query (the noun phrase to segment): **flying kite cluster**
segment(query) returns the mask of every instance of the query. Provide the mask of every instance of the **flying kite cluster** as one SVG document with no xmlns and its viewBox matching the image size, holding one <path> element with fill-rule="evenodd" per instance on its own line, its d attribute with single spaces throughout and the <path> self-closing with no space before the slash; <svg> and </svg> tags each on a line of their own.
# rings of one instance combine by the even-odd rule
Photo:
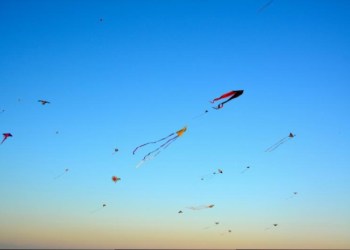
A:
<svg viewBox="0 0 350 250">
<path fill-rule="evenodd" d="M 149 147 L 154 144 L 155 146 L 145 153 L 138 165 L 135 167 L 139 167 L 145 162 L 154 159 L 161 151 L 167 148 L 179 138 L 183 136 L 187 130 L 187 126 L 186 126 L 162 138 L 150 141 L 142 144 L 138 146 L 132 151 L 132 155 L 136 155 L 137 152 L 141 150 L 145 147 Z M 209 102 L 213 104 L 219 101 L 222 101 L 215 106 L 211 107 L 215 110 L 219 110 L 223 108 L 227 103 L 241 96 L 244 92 L 244 90 L 233 90 L 220 95 Z M 291 139 L 295 137 L 295 134 L 291 133 L 289 135 L 281 139 L 271 146 L 264 151 L 266 152 L 272 152 L 284 143 Z M 215 204 L 206 204 L 202 205 L 198 205 L 190 206 L 185 207 L 185 209 L 196 211 L 214 208 Z M 201 181 L 208 180 L 214 177 L 222 175 L 224 172 L 220 167 L 218 169 L 201 177 Z M 58 179 L 62 177 L 68 173 L 70 169 L 65 168 L 63 172 L 53 178 Z M 107 206 L 105 202 L 90 213 L 95 213 L 100 211 Z M 110 178 L 115 184 L 122 180 L 121 178 L 115 175 Z M 7 132 L 8 133 L 3 133 L 3 139 L 1 144 L 10 137 L 12 137 L 12 134 Z M 205 229 L 209 229 L 220 225 L 219 221 L 215 221 L 215 223 L 209 226 L 205 227 Z M 51 104 L 50 102 L 41 98 L 38 102 L 43 105 Z M 247 166 L 241 171 L 241 175 L 252 168 L 249 166 Z M 227 229 L 220 234 L 223 235 L 228 234 L 232 232 L 231 229 Z M 278 224 L 274 224 L 270 227 L 266 228 L 266 230 L 270 230 L 273 227 L 277 227 Z M 209 111 L 205 109 L 205 112 L 199 116 L 195 117 L 194 119 L 198 118 L 203 115 L 208 113 Z M 293 195 L 289 197 L 289 199 L 295 197 L 298 193 L 293 191 Z M 116 147 L 113 152 L 113 154 L 119 153 L 119 149 Z M 184 214 L 184 208 L 178 211 L 178 214 Z M 102 19 L 99 20 L 102 22 Z M 58 131 L 55 132 L 58 134 Z"/>
<path fill-rule="evenodd" d="M 144 152 L 137 161 L 139 162 L 136 166 L 137 169 L 143 164 L 148 161 L 154 160 L 162 151 L 166 149 L 181 137 L 190 133 L 186 122 L 180 125 L 186 124 L 186 126 L 173 128 L 173 132 L 161 134 L 163 138 L 153 137 L 149 138 L 149 141 L 135 147 L 131 154 L 136 157 L 143 151 Z M 233 107 L 238 97 L 243 96 L 244 90 L 239 89 L 237 90 L 226 90 L 217 94 L 213 94 L 206 102 L 209 107 L 199 115 L 196 116 L 192 119 L 197 119 L 212 112 L 211 111 L 220 113 L 223 108 L 228 108 Z M 178 206 L 182 208 L 177 213 L 179 218 L 186 218 L 186 216 L 201 213 L 214 213 L 218 206 L 210 201 L 210 203 L 205 202 L 195 203 L 190 205 Z M 227 176 L 229 172 L 228 166 L 223 166 L 218 164 L 215 166 L 211 166 L 210 169 L 203 171 L 204 175 L 196 177 L 201 180 L 200 185 L 204 186 L 209 184 L 209 180 L 221 180 Z M 205 223 L 204 230 L 211 229 L 206 232 L 215 231 L 221 231 L 220 235 L 233 235 L 231 227 L 224 225 L 223 220 L 217 220 L 211 219 Z M 291 132 L 264 150 L 268 154 L 262 153 L 265 155 L 273 155 L 276 153 L 270 153 L 297 136 Z M 108 174 L 106 178 L 107 183 L 113 187 L 113 191 L 119 187 L 127 178 L 123 176 L 123 182 L 119 174 L 114 171 Z M 21 135 L 12 130 L 16 136 L 14 139 L 12 134 L 5 129 L 1 143 L 1 148 L 11 145 Z M 255 165 L 244 165 L 237 168 L 238 176 L 242 179 L 254 173 L 255 169 Z M 53 179 L 55 184 L 60 182 L 71 175 L 71 169 L 60 167 Z M 87 209 L 87 214 L 90 210 L 90 214 L 101 213 L 106 210 L 107 204 L 109 208 L 111 203 L 99 201 L 92 206 L 94 210 Z M 37 99 L 33 100 L 38 108 L 46 109 L 51 107 L 56 104 L 46 99 Z M 267 226 L 264 230 L 272 232 L 280 227 L 277 223 L 266 222 Z M 111 148 L 109 154 L 116 158 L 124 151 L 119 149 L 119 144 L 118 147 Z M 269 0 L 258 10 L 258 14 L 263 12 L 272 5 L 273 0 Z M 293 202 L 299 193 L 296 191 L 286 194 L 286 199 Z M 99 26 L 107 24 L 104 18 L 100 17 L 94 21 L 100 23 Z M 1 117 L 6 116 L 8 112 L 7 109 L 0 109 Z M 59 129 L 54 132 L 59 138 Z M 22 99 L 18 98 L 18 102 L 22 103 Z M 177 208 L 173 210 L 176 214 Z M 181 139 L 176 143 L 181 143 Z"/>
<path fill-rule="evenodd" d="M 155 159 L 162 151 L 166 149 L 179 138 L 183 136 L 187 131 L 187 125 L 180 129 L 167 135 L 167 136 L 144 143 L 138 146 L 132 151 L 132 155 L 136 155 L 137 152 L 144 150 L 146 147 L 150 149 L 145 152 L 136 167 L 138 168 L 147 161 Z M 221 110 L 230 102 L 243 95 L 244 90 L 231 90 L 220 95 L 208 101 L 215 106 L 210 107 L 215 110 Z M 215 177 L 216 178 L 222 178 L 224 171 L 220 168 L 214 167 L 213 169 L 209 170 L 207 174 L 201 176 L 200 180 L 204 182 Z M 216 206 L 212 203 L 207 204 L 187 206 L 177 212 L 180 214 L 184 214 L 185 208 L 192 211 L 211 210 Z M 264 151 L 266 152 L 272 152 L 282 145 L 296 136 L 295 134 L 289 132 L 289 135 L 279 140 Z M 59 179 L 70 173 L 70 169 L 66 168 L 53 178 L 56 180 Z M 267 9 L 273 2 L 273 0 L 268 0 L 257 12 L 261 13 Z M 107 203 L 103 203 L 90 213 L 96 213 L 107 207 Z M 213 221 L 215 222 L 203 229 L 209 229 L 222 226 L 219 221 Z M 116 184 L 120 182 L 122 178 L 118 175 L 111 175 L 111 180 Z M 14 136 L 10 133 L 4 132 L 1 144 L 2 144 L 9 138 Z M 51 102 L 45 99 L 36 100 L 43 106 L 51 105 Z M 239 173 L 243 174 L 248 171 L 252 173 L 251 166 L 247 166 Z M 197 119 L 209 113 L 207 109 L 199 115 L 194 117 L 193 119 Z M 227 228 L 220 234 L 222 235 L 231 234 L 232 230 Z M 111 155 L 120 154 L 119 148 L 115 147 Z M 287 199 L 291 199 L 297 196 L 298 192 L 294 191 Z M 278 226 L 276 222 L 264 230 L 269 230 Z M 101 25 L 106 22 L 101 16 L 98 20 Z M 1 109 L 1 113 L 5 113 L 5 109 Z M 60 131 L 56 130 L 56 135 L 58 135 Z M 20 97 L 17 102 L 21 102 Z"/>
</svg>

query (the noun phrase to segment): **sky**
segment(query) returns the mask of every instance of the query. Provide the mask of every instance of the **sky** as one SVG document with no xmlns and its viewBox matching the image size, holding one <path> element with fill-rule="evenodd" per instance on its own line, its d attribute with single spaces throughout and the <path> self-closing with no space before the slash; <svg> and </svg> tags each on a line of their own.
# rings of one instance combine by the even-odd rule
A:
<svg viewBox="0 0 350 250">
<path fill-rule="evenodd" d="M 350 88 L 350 2 L 337 0 L 302 1 L 296 0 L 172 1 L 141 0 L 117 1 L 38 1 L 0 0 L 0 133 L 12 133 L 0 146 L 0 248 L 84 248 L 115 249 L 120 248 L 233 249 L 266 248 L 320 248 L 333 249 L 350 248 L 350 146 L 349 117 L 350 101 L 348 95 Z M 184 127 L 188 130 L 157 155 L 136 168 L 145 155 L 159 146 L 164 141 L 144 146 L 132 153 L 137 146 L 166 137 Z M 210 101 L 231 90 L 244 90 L 243 94 L 216 110 Z M 271 152 L 264 151 L 283 137 L 287 141 Z M 116 184 L 111 180 L 112 175 L 121 178 Z M 49 104 L 43 105 L 37 100 L 48 100 Z M 204 207 L 195 211 L 189 207 Z M 288 139 L 289 132 L 296 136 Z M 222 174 L 212 174 L 222 169 Z"/>
</svg>

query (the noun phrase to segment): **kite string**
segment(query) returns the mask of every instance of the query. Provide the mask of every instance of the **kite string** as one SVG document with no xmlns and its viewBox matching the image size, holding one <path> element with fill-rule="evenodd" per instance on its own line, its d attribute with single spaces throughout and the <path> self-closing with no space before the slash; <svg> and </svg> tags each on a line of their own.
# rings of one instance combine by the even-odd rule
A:
<svg viewBox="0 0 350 250">
<path fill-rule="evenodd" d="M 272 151 L 280 145 L 284 143 L 288 138 L 288 137 L 288 136 L 281 139 L 277 142 L 265 150 L 265 152 L 270 152 Z"/>
<path fill-rule="evenodd" d="M 197 119 L 205 115 L 205 114 L 209 111 L 207 110 L 202 113 L 192 118 L 192 120 Z"/>
<path fill-rule="evenodd" d="M 60 174 L 53 179 L 57 179 L 64 175 L 66 173 L 62 173 Z"/>
<path fill-rule="evenodd" d="M 283 144 L 288 140 L 291 138 L 285 138 L 285 140 L 280 142 L 280 143 L 276 145 L 268 151 L 266 152 L 272 152 L 273 151 Z"/>
<path fill-rule="evenodd" d="M 93 214 L 99 211 L 100 210 L 104 208 L 102 207 L 100 208 L 98 208 L 92 211 L 91 210 L 91 214 Z"/>
</svg>

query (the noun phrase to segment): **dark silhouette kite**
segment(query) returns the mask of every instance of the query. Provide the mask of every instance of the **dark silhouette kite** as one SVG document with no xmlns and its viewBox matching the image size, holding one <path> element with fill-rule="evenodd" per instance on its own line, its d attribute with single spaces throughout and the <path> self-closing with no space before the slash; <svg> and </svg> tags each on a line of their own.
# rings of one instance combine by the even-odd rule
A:
<svg viewBox="0 0 350 250">
<path fill-rule="evenodd" d="M 38 100 L 38 102 L 39 102 L 43 105 L 50 104 L 50 102 L 45 100 Z"/>
<path fill-rule="evenodd" d="M 1 143 L 2 144 L 7 138 L 12 137 L 13 137 L 11 133 L 3 133 L 3 139 Z"/>
<path fill-rule="evenodd" d="M 233 99 L 238 97 L 243 94 L 244 90 L 237 90 L 235 91 L 231 91 L 224 94 L 217 98 L 213 99 L 214 100 L 210 102 L 213 103 L 217 101 L 226 98 L 230 98 L 225 101 L 220 103 L 217 107 L 212 107 L 215 109 L 221 109 L 224 105 L 226 103 L 232 100 Z"/>
<path fill-rule="evenodd" d="M 281 145 L 291 139 L 295 137 L 296 135 L 292 133 L 289 134 L 289 135 L 281 139 L 277 142 L 265 150 L 265 152 L 271 152 L 278 148 Z"/>
</svg>

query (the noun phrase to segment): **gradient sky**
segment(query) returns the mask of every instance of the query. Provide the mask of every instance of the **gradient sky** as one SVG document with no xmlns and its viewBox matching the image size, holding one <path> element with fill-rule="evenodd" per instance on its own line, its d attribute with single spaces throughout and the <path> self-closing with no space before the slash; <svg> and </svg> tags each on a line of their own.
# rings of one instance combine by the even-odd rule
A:
<svg viewBox="0 0 350 250">
<path fill-rule="evenodd" d="M 302 248 L 350 248 L 350 134 L 349 130 L 350 90 L 350 1 L 301 1 L 275 0 L 263 10 L 259 11 L 268 1 L 264 0 L 218 1 L 14 1 L 0 0 L 0 112 L 0 133 L 11 132 L 13 136 L 0 145 L 0 248 Z M 154 159 L 137 168 L 138 161 L 156 145 L 148 145 L 132 155 L 133 149 L 140 144 L 161 138 L 188 125 L 188 131 Z M 220 110 L 213 110 L 209 101 L 228 91 L 244 89 L 244 94 L 228 103 Z M 268 154 L 264 150 L 291 132 L 297 136 Z M 203 182 L 200 178 L 219 169 L 225 172 Z M 214 208 L 193 211 L 185 207 L 214 204 Z M 110 181 L 114 174 L 122 179 L 117 184 Z M 51 104 L 41 106 L 38 99 L 47 99 Z M 68 172 L 55 180 L 68 167 Z M 242 174 L 247 165 L 252 168 Z M 206 109 L 210 112 L 199 117 Z M 279 225 L 268 230 L 275 222 Z M 119 153 L 112 154 L 116 146 Z"/>
</svg>

